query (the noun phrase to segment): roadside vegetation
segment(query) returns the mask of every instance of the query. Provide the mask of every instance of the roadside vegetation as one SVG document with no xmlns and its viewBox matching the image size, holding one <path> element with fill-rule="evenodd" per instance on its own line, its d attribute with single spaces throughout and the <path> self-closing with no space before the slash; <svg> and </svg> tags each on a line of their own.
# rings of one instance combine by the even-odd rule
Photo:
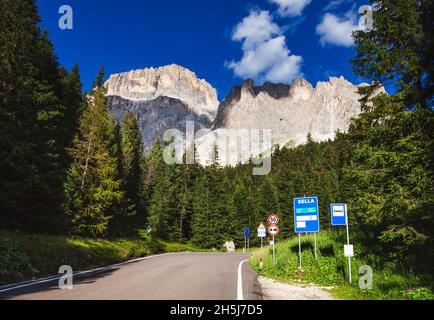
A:
<svg viewBox="0 0 434 320">
<path fill-rule="evenodd" d="M 274 264 L 272 258 L 272 250 L 270 246 L 254 251 L 250 264 L 258 273 L 265 277 L 283 282 L 292 283 L 303 285 L 312 284 L 323 286 L 326 290 L 331 292 L 336 298 L 348 300 L 358 299 L 367 300 L 373 299 L 380 300 L 415 300 L 434 299 L 434 280 L 431 275 L 416 275 L 412 271 L 397 263 L 386 262 L 382 259 L 369 253 L 369 249 L 357 245 L 357 236 L 354 236 L 355 250 L 355 257 L 351 259 L 353 284 L 349 285 L 348 276 L 348 258 L 344 257 L 343 248 L 346 238 L 345 232 L 337 231 L 327 231 L 317 234 L 317 261 L 315 260 L 313 235 L 302 235 L 302 269 L 299 269 L 299 248 L 298 237 L 276 244 L 276 263 Z M 363 290 L 359 288 L 359 267 L 369 265 L 373 270 L 373 290 Z M 263 266 L 261 269 L 260 262 L 263 258 Z"/>
</svg>

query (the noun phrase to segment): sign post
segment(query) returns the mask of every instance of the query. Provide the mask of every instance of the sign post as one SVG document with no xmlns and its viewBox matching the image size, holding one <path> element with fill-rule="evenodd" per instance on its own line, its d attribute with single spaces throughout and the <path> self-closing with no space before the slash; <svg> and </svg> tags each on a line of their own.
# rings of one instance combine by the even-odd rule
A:
<svg viewBox="0 0 434 320">
<path fill-rule="evenodd" d="M 301 233 L 298 234 L 299 244 L 299 269 L 302 269 L 302 256 L 301 241 Z"/>
<path fill-rule="evenodd" d="M 349 280 L 350 286 L 352 283 L 352 276 L 351 259 L 351 255 L 354 254 L 350 252 L 352 251 L 350 251 L 345 254 L 348 256 L 348 260 L 349 276 Z M 347 217 L 346 229 L 347 235 L 347 245 L 349 248 L 350 244 L 349 233 L 349 229 L 348 216 Z"/>
<path fill-rule="evenodd" d="M 273 263 L 277 262 L 276 261 L 275 252 L 275 236 L 277 236 L 280 232 L 280 230 L 278 226 L 276 225 L 278 224 L 280 220 L 278 216 L 275 214 L 273 214 L 268 217 L 268 222 L 270 225 L 268 229 L 268 232 L 270 236 L 272 236 L 273 259 Z"/>
<path fill-rule="evenodd" d="M 246 227 L 245 226 L 244 231 L 245 243 L 244 252 L 248 252 L 249 248 L 249 242 L 250 232 L 250 228 Z"/>
<path fill-rule="evenodd" d="M 270 236 L 271 234 L 273 238 L 272 242 L 273 254 L 273 263 L 277 262 L 276 261 L 275 250 L 275 236 L 278 235 L 280 231 L 278 227 L 276 226 L 270 226 L 269 230 Z"/>
<path fill-rule="evenodd" d="M 348 259 L 348 265 L 349 281 L 352 285 L 352 276 L 351 259 L 354 255 L 354 249 L 352 245 L 350 245 L 349 230 L 349 225 L 347 208 L 347 204 L 331 204 L 331 217 L 333 226 L 341 226 L 345 225 L 346 227 L 347 240 L 347 244 L 344 248 L 344 254 Z"/>
<path fill-rule="evenodd" d="M 275 237 L 273 234 L 273 264 L 277 263 L 276 262 L 275 246 Z"/>
<path fill-rule="evenodd" d="M 302 261 L 301 238 L 301 233 L 314 233 L 315 245 L 315 257 L 316 255 L 316 233 L 320 232 L 319 212 L 318 203 L 318 197 L 304 197 L 302 198 L 294 198 L 294 217 L 295 231 L 299 236 L 299 254 L 300 268 L 302 268 Z"/>
<path fill-rule="evenodd" d="M 316 235 L 318 234 L 314 233 L 314 254 L 316 262 L 318 260 L 317 257 L 317 237 Z"/>
</svg>

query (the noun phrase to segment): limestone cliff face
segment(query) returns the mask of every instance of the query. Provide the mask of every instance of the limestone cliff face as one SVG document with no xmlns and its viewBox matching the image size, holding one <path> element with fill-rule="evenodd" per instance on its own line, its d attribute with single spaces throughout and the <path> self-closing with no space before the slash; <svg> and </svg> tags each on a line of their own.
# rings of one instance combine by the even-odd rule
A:
<svg viewBox="0 0 434 320">
<path fill-rule="evenodd" d="M 150 149 L 157 139 L 162 137 L 166 129 L 175 129 L 184 130 L 186 120 L 194 121 L 197 130 L 210 127 L 215 117 L 219 104 L 216 91 L 211 85 L 204 80 L 198 79 L 196 75 L 187 69 L 177 65 L 170 65 L 165 67 L 144 69 L 112 75 L 106 83 L 109 110 L 114 113 L 117 121 L 121 120 L 126 111 L 132 111 L 137 117 L 144 141 L 146 150 Z"/>
<path fill-rule="evenodd" d="M 298 145 L 306 142 L 306 137 L 310 133 L 315 141 L 333 139 L 337 130 L 347 131 L 352 117 L 358 117 L 361 111 L 358 92 L 358 86 L 353 85 L 342 77 L 340 78 L 331 78 L 329 82 L 319 82 L 315 88 L 305 80 L 294 80 L 291 85 L 266 83 L 262 86 L 255 87 L 252 80 L 244 81 L 242 86 L 234 87 L 228 97 L 220 104 L 218 113 L 213 124 L 213 129 L 271 129 L 273 133 L 273 144 L 285 145 L 289 142 L 293 145 Z"/>
<path fill-rule="evenodd" d="M 337 131 L 344 132 L 348 130 L 352 118 L 357 117 L 361 112 L 358 91 L 358 87 L 342 78 L 332 78 L 327 82 L 319 82 L 315 88 L 304 79 L 294 80 L 291 85 L 266 83 L 261 86 L 255 86 L 253 80 L 245 80 L 241 86 L 234 87 L 230 93 L 221 103 L 210 133 L 197 141 L 197 148 L 202 164 L 206 164 L 210 154 L 214 137 L 221 135 L 227 137 L 228 143 L 219 151 L 219 155 L 224 154 L 224 160 L 219 163 L 233 165 L 239 163 L 247 163 L 249 159 L 268 152 L 276 145 L 293 147 L 306 143 L 308 134 L 316 141 L 333 140 Z M 262 146 L 255 151 L 239 144 L 240 135 L 247 135 L 248 129 L 271 130 L 271 144 Z M 253 135 L 251 130 L 248 137 L 251 145 L 259 146 L 263 140 L 259 136 Z"/>
<path fill-rule="evenodd" d="M 194 73 L 183 67 L 176 65 L 163 66 L 165 67 L 143 69 L 119 74 L 115 74 L 111 76 L 107 83 L 107 96 L 118 96 L 125 99 L 135 101 L 149 101 L 164 96 L 182 101 L 190 110 L 200 116 L 204 115 L 210 118 L 210 120 L 214 119 L 219 102 L 218 103 L 216 90 L 208 83 L 204 80 L 198 79 Z"/>
</svg>

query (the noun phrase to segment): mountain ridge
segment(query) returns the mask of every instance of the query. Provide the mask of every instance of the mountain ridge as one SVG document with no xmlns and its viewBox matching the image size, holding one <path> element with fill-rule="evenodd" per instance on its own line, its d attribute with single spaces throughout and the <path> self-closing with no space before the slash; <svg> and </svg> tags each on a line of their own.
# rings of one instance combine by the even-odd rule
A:
<svg viewBox="0 0 434 320">
<path fill-rule="evenodd" d="M 195 132 L 201 129 L 209 129 L 213 135 L 224 130 L 255 129 L 272 130 L 273 134 L 272 144 L 281 146 L 290 145 L 296 146 L 305 143 L 308 133 L 317 141 L 323 141 L 334 138 L 336 131 L 347 131 L 352 117 L 358 117 L 361 111 L 358 92 L 358 88 L 367 84 L 354 85 L 343 77 L 332 77 L 326 82 L 318 82 L 314 88 L 306 79 L 296 79 L 290 84 L 267 82 L 257 87 L 252 79 L 244 80 L 241 85 L 234 86 L 226 97 L 219 103 L 216 91 L 206 80 L 198 78 L 195 73 L 184 67 L 173 64 L 164 67 L 139 69 L 112 75 L 106 83 L 109 110 L 116 114 L 116 120 L 120 121 L 126 111 L 132 111 L 137 116 L 147 151 L 157 139 L 161 139 L 167 129 L 178 129 L 185 133 L 185 121 L 189 120 L 195 122 Z M 197 141 L 201 163 L 209 156 L 211 146 L 202 146 L 212 141 L 205 137 Z M 229 164 L 235 164 L 232 159 Z"/>
</svg>

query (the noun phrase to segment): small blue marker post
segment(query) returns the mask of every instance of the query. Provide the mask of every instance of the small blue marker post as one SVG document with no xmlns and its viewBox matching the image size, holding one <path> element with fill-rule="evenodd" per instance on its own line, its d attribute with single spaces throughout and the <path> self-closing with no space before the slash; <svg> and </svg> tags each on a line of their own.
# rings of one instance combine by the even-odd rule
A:
<svg viewBox="0 0 434 320">
<path fill-rule="evenodd" d="M 346 226 L 347 240 L 347 245 L 350 246 L 349 231 L 349 222 L 347 208 L 347 204 L 331 204 L 331 220 L 333 226 Z M 348 256 L 349 279 L 350 284 L 352 284 L 352 277 L 351 258 L 352 257 Z"/>
</svg>

